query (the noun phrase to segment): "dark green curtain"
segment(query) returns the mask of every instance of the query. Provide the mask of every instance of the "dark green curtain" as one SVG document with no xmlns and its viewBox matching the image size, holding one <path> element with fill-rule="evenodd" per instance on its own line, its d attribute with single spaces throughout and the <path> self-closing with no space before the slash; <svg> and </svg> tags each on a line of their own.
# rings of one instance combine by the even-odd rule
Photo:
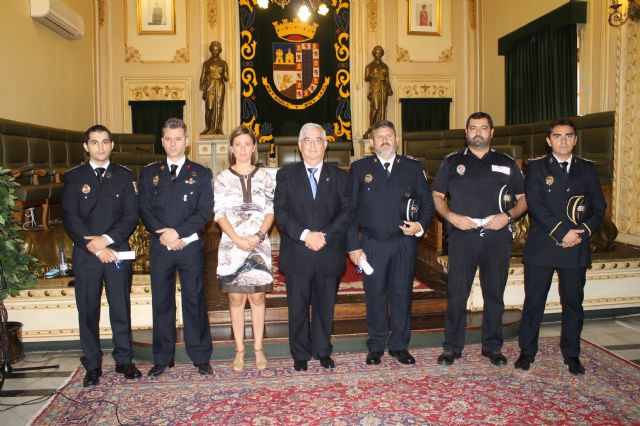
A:
<svg viewBox="0 0 640 426">
<path fill-rule="evenodd" d="M 576 24 L 571 24 L 557 30 L 538 32 L 514 44 L 505 57 L 506 103 L 506 124 L 516 124 L 553 119 L 563 116 L 575 116 L 577 112 L 577 33 Z"/>
<path fill-rule="evenodd" d="M 402 128 L 404 132 L 409 131 L 434 130 L 446 130 L 450 128 L 450 108 L 451 98 L 423 98 L 421 99 L 400 99 L 402 110 Z"/>
<path fill-rule="evenodd" d="M 177 101 L 128 101 L 131 108 L 132 126 L 133 133 L 153 134 L 157 136 L 154 146 L 155 153 L 163 153 L 161 140 L 162 134 L 162 126 L 166 120 L 173 117 L 183 119 L 183 108 L 185 104 L 184 100 Z"/>
</svg>

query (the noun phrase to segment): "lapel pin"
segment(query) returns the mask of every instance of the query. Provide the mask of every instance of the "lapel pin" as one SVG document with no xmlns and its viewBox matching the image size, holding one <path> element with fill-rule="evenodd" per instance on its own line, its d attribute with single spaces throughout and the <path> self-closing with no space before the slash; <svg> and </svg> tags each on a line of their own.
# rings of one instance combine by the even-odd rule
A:
<svg viewBox="0 0 640 426">
<path fill-rule="evenodd" d="M 84 184 L 82 187 L 81 191 L 86 195 L 86 194 L 90 193 L 91 189 L 91 188 L 88 184 Z"/>
</svg>

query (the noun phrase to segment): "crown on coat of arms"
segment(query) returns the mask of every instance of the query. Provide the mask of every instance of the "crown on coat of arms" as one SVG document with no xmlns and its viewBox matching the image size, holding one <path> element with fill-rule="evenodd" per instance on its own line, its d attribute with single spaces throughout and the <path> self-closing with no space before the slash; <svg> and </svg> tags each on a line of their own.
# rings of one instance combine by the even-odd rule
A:
<svg viewBox="0 0 640 426">
<path fill-rule="evenodd" d="M 317 23 L 308 23 L 302 22 L 297 19 L 290 21 L 288 19 L 284 19 L 280 22 L 274 21 L 273 24 L 278 37 L 284 40 L 297 42 L 306 41 L 312 39 L 315 35 L 318 25 Z"/>
</svg>

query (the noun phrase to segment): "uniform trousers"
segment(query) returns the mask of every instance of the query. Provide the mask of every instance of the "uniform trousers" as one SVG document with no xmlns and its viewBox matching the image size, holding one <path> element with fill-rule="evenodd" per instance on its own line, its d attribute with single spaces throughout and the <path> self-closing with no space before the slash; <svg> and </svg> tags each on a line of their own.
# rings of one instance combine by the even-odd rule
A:
<svg viewBox="0 0 640 426">
<path fill-rule="evenodd" d="M 121 261 L 118 268 L 115 263 L 104 264 L 95 256 L 75 247 L 73 252 L 75 283 L 74 285 L 79 324 L 80 339 L 83 355 L 80 361 L 87 371 L 101 367 L 102 359 L 102 352 L 100 345 L 99 327 L 103 281 L 109 308 L 109 314 L 112 333 L 113 350 L 112 355 L 117 365 L 130 363 L 133 358 L 131 328 L 130 299 L 132 265 L 130 261 Z"/>
<path fill-rule="evenodd" d="M 482 350 L 488 352 L 499 352 L 503 344 L 502 321 L 504 306 L 503 297 L 508 274 L 512 237 L 512 232 L 506 228 L 496 231 L 485 231 L 483 236 L 475 231 L 463 231 L 455 229 L 449 234 L 448 297 L 448 305 L 445 322 L 445 340 L 442 348 L 449 351 L 462 352 L 465 342 L 465 331 L 467 315 L 467 303 L 475 275 L 478 267 L 484 305 L 482 328 Z"/>
<path fill-rule="evenodd" d="M 416 238 L 404 236 L 390 241 L 379 241 L 363 235 L 361 239 L 361 246 L 374 270 L 373 274 L 363 276 L 366 304 L 366 317 L 368 333 L 367 346 L 370 352 L 383 352 L 386 347 L 394 351 L 407 349 L 411 336 L 411 314 L 412 292 L 417 250 Z"/>
<path fill-rule="evenodd" d="M 559 280 L 559 290 L 562 308 L 562 325 L 560 345 L 563 357 L 578 357 L 580 353 L 580 338 L 584 317 L 582 304 L 584 297 L 584 288 L 586 280 L 586 267 L 568 268 L 562 268 L 534 265 L 525 263 L 525 298 L 519 335 L 519 345 L 522 353 L 531 357 L 535 356 L 538 350 L 539 329 L 544 313 L 546 301 L 554 271 L 557 271 Z"/>
<path fill-rule="evenodd" d="M 331 356 L 333 347 L 330 340 L 332 332 L 333 319 L 338 286 L 341 277 L 320 275 L 316 272 L 308 275 L 285 274 L 285 282 L 287 295 L 289 330 L 289 339 L 290 353 L 295 360 L 309 360 L 313 357 L 318 358 Z M 311 305 L 311 318 L 308 310 Z"/>
<path fill-rule="evenodd" d="M 197 240 L 187 245 L 184 249 L 177 251 L 171 251 L 161 244 L 157 238 L 153 238 L 151 245 L 151 257 L 150 268 L 152 295 L 153 325 L 153 343 L 154 363 L 160 365 L 167 365 L 174 361 L 176 337 L 176 305 L 175 301 L 176 285 L 176 272 L 179 273 L 181 289 L 182 310 L 184 323 L 184 337 L 186 352 L 193 363 L 197 365 L 209 362 L 212 351 L 212 342 L 204 295 L 203 251 L 201 241 Z"/>
</svg>

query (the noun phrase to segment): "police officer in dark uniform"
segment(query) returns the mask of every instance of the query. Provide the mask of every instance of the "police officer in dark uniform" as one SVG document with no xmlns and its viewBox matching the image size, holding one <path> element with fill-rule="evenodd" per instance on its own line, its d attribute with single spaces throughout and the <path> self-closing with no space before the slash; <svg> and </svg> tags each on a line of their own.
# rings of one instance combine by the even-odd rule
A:
<svg viewBox="0 0 640 426">
<path fill-rule="evenodd" d="M 523 259 L 525 266 L 525 298 L 519 337 L 520 355 L 515 364 L 516 369 L 528 370 L 537 353 L 539 329 L 554 271 L 558 272 L 560 297 L 562 306 L 562 328 L 560 346 L 566 364 L 573 375 L 585 374 L 585 370 L 579 360 L 580 348 L 580 338 L 583 322 L 583 302 L 587 268 L 591 262 L 589 239 L 604 217 L 606 205 L 597 174 L 593 163 L 571 154 L 577 142 L 575 124 L 569 119 L 557 119 L 550 124 L 546 140 L 552 151 L 550 155 L 530 161 L 527 167 L 525 191 L 530 208 L 531 224 L 525 245 Z"/>
<path fill-rule="evenodd" d="M 212 343 L 204 296 L 203 251 L 200 235 L 211 216 L 213 207 L 212 174 L 210 169 L 186 158 L 185 153 L 189 141 L 185 123 L 181 119 L 171 118 L 163 126 L 162 144 L 167 156 L 166 160 L 151 163 L 144 168 L 140 177 L 140 200 L 141 216 L 144 224 L 151 234 L 150 272 L 152 292 L 154 366 L 148 371 L 148 376 L 158 376 L 174 365 L 176 334 L 176 311 L 175 298 L 176 270 L 180 275 L 182 305 L 186 351 L 200 374 L 209 375 L 213 373 L 209 362 L 212 351 Z"/>
<path fill-rule="evenodd" d="M 450 365 L 461 357 L 465 342 L 466 306 L 476 272 L 479 267 L 484 305 L 482 332 L 482 353 L 493 365 L 504 365 L 508 361 L 500 351 L 503 343 L 502 320 L 504 308 L 503 295 L 507 280 L 513 234 L 512 226 L 514 221 L 527 210 L 524 194 L 524 177 L 512 157 L 492 151 L 489 145 L 494 133 L 492 118 L 484 112 L 476 112 L 467 119 L 466 127 L 467 149 L 445 156 L 432 186 L 436 210 L 446 222 L 449 246 L 448 287 L 448 306 L 446 314 L 444 350 L 437 360 L 440 365 Z M 499 198 L 505 187 L 507 196 L 509 192 L 518 200 L 513 207 L 501 205 L 507 200 Z M 448 206 L 445 197 L 448 193 L 450 200 Z"/>
<path fill-rule="evenodd" d="M 368 337 L 367 344 L 369 352 L 365 360 L 368 365 L 379 364 L 385 349 L 401 363 L 414 365 L 415 359 L 407 350 L 411 335 L 411 301 L 417 251 L 417 237 L 423 236 L 435 213 L 431 194 L 422 165 L 414 159 L 396 154 L 397 142 L 395 126 L 391 121 L 383 120 L 372 125 L 373 143 L 376 154 L 356 161 L 351 165 L 350 176 L 351 193 L 356 220 L 348 234 L 347 247 L 351 261 L 360 267 L 364 259 L 373 267 L 373 274 L 363 276 L 365 290 Z M 414 199 L 420 205 L 417 216 L 414 221 L 403 220 L 400 213 L 402 203 L 406 206 L 407 199 Z"/>
<path fill-rule="evenodd" d="M 110 131 L 102 125 L 94 125 L 83 134 L 83 146 L 89 157 L 89 161 L 66 172 L 62 194 L 62 218 L 65 229 L 74 242 L 73 257 L 75 281 L 75 291 L 79 322 L 80 340 L 83 353 L 81 360 L 86 372 L 83 382 L 84 387 L 98 384 L 101 374 L 102 352 L 100 347 L 99 324 L 103 281 L 106 289 L 114 349 L 112 355 L 116 363 L 116 372 L 121 373 L 129 380 L 142 375 L 132 362 L 133 357 L 131 332 L 130 295 L 132 272 L 132 260 L 119 260 L 118 252 L 129 251 L 128 239 L 139 221 L 139 213 L 134 174 L 130 170 L 110 161 L 110 155 L 114 145 Z"/>
</svg>

